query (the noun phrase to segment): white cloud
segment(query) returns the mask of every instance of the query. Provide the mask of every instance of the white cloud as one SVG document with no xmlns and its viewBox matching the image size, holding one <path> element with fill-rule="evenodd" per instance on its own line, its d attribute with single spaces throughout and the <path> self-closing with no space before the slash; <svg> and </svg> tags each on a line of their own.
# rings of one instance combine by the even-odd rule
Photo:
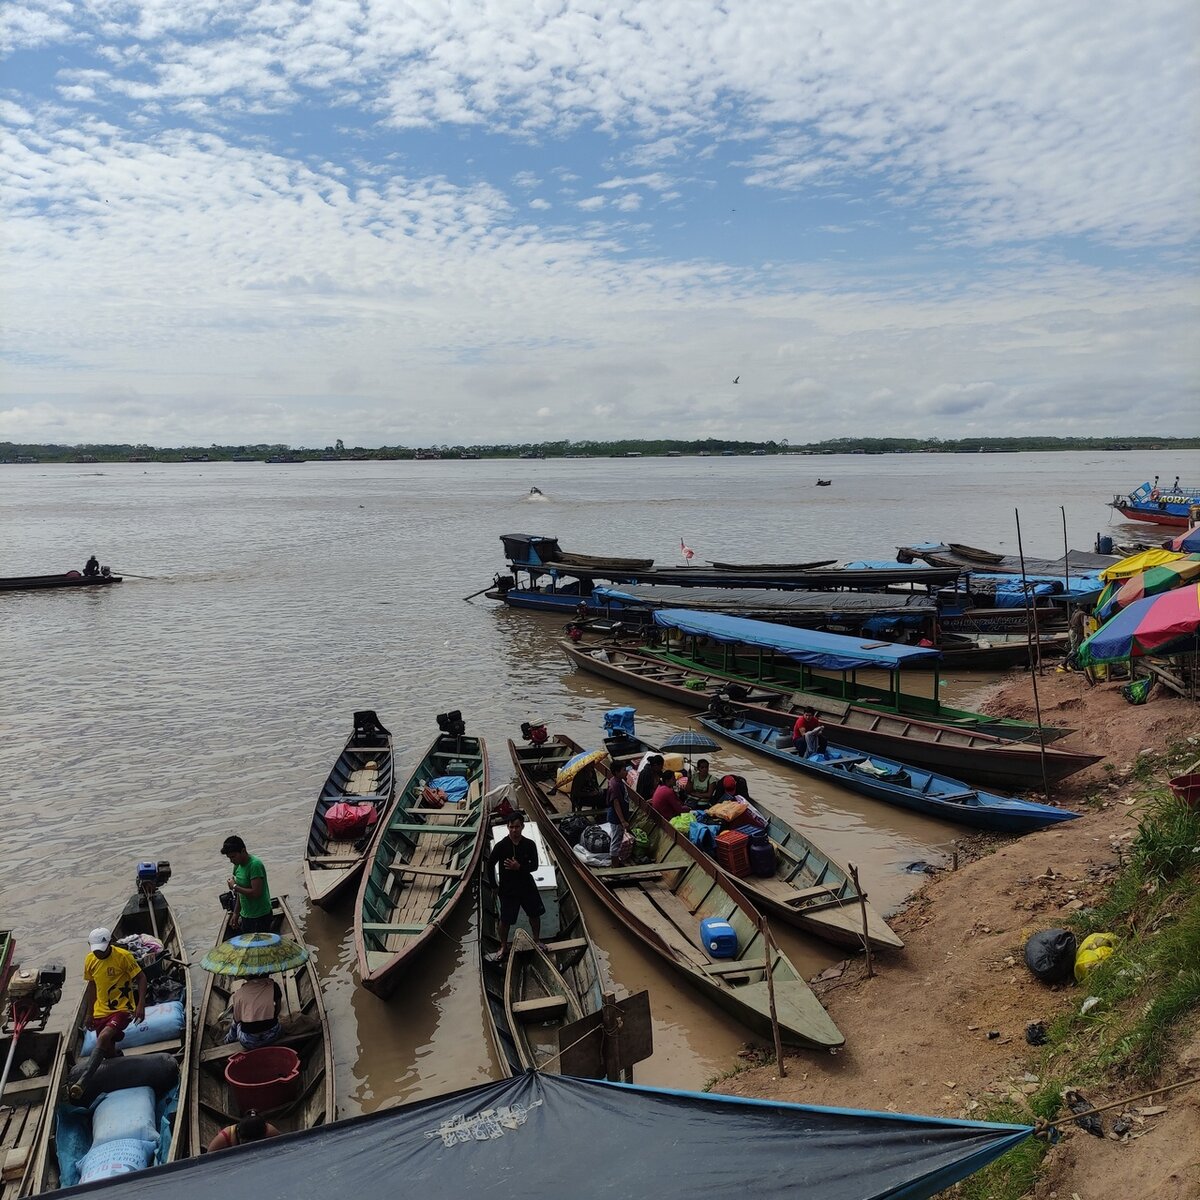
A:
<svg viewBox="0 0 1200 1200">
<path fill-rule="evenodd" d="M 586 212 L 592 212 L 600 210 L 605 206 L 607 202 L 605 198 L 601 196 L 591 196 L 576 202 L 576 207 Z"/>
</svg>

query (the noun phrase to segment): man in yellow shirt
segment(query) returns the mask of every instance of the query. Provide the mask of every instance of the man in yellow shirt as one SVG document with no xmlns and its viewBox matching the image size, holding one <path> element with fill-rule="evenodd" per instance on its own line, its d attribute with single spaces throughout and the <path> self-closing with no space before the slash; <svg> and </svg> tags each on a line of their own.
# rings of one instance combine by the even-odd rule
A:
<svg viewBox="0 0 1200 1200">
<path fill-rule="evenodd" d="M 89 935 L 90 952 L 85 959 L 83 975 L 86 982 L 85 1003 L 89 1027 L 97 1033 L 97 1045 L 105 1059 L 117 1054 L 117 1043 L 124 1039 L 124 1031 L 132 1020 L 141 1023 L 145 1018 L 147 980 L 135 956 L 123 947 L 112 945 L 111 932 L 105 928 L 96 928 Z"/>
</svg>

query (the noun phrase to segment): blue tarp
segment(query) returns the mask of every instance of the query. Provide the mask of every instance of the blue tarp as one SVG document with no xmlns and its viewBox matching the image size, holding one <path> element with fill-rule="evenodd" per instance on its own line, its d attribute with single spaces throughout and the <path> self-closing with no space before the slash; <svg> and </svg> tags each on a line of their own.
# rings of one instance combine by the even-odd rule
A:
<svg viewBox="0 0 1200 1200">
<path fill-rule="evenodd" d="M 688 1200 L 746 1195 L 775 1200 L 804 1196 L 830 1200 L 925 1200 L 982 1167 L 1032 1134 L 1031 1127 L 724 1097 L 532 1073 L 455 1093 L 101 1182 L 66 1192 L 131 1200 L 210 1200 L 225 1196 L 249 1196 L 259 1200 L 292 1200 L 315 1196 L 349 1196 L 359 1200 L 390 1200 L 401 1195 L 446 1200 L 485 1195 L 491 1200 L 596 1200 L 653 1195 L 658 1200 Z"/>
<path fill-rule="evenodd" d="M 769 649 L 810 666 L 837 671 L 871 668 L 894 670 L 913 663 L 929 661 L 940 657 L 940 650 L 863 640 L 859 638 L 782 626 L 772 623 L 717 614 L 667 608 L 654 613 L 655 624 L 724 643 L 741 644 Z"/>
</svg>

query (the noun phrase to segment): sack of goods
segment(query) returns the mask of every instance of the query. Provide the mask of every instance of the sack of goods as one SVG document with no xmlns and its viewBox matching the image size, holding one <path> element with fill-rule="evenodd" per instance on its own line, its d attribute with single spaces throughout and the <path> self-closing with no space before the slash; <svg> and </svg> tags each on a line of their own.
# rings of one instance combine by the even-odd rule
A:
<svg viewBox="0 0 1200 1200">
<path fill-rule="evenodd" d="M 728 921 L 718 918 L 705 918 L 700 923 L 700 934 L 702 947 L 714 958 L 723 959 L 735 958 L 738 950 L 738 941 L 736 932 Z"/>
<path fill-rule="evenodd" d="M 143 1170 L 149 1166 L 155 1153 L 154 1143 L 132 1139 L 123 1139 L 95 1145 L 79 1163 L 80 1182 L 85 1183 Z"/>
<path fill-rule="evenodd" d="M 161 1041 L 170 1041 L 181 1038 L 184 1030 L 184 1006 L 179 1000 L 166 1003 L 150 1005 L 146 1008 L 144 1021 L 131 1023 L 126 1029 L 120 1046 L 123 1051 Z M 90 1055 L 96 1044 L 96 1032 L 88 1029 L 83 1039 L 81 1051 L 84 1056 Z"/>
<path fill-rule="evenodd" d="M 331 838 L 342 840 L 351 840 L 358 837 L 378 821 L 378 812 L 374 804 L 370 803 L 355 804 L 346 802 L 336 802 L 327 809 L 324 816 L 326 826 Z"/>
<path fill-rule="evenodd" d="M 687 833 L 690 840 L 699 849 L 711 855 L 716 854 L 716 830 L 713 826 L 700 821 L 695 821 L 687 828 Z"/>
<path fill-rule="evenodd" d="M 586 817 L 578 815 L 571 815 L 562 820 L 558 827 L 560 833 L 572 848 L 579 844 L 583 834 L 590 824 Z"/>
<path fill-rule="evenodd" d="M 606 826 L 596 826 L 589 826 L 583 830 L 579 842 L 583 849 L 593 854 L 608 854 L 611 838 Z"/>
<path fill-rule="evenodd" d="M 92 1115 L 92 1136 L 93 1146 L 120 1140 L 133 1140 L 157 1144 L 159 1139 L 155 1113 L 156 1097 L 152 1087 L 140 1086 L 121 1089 L 108 1094 L 97 1103 Z"/>
</svg>

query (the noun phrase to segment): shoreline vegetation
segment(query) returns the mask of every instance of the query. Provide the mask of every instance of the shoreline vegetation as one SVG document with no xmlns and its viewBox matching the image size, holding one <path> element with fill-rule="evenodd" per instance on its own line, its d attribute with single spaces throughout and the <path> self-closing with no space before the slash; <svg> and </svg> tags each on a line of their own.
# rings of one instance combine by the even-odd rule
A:
<svg viewBox="0 0 1200 1200">
<path fill-rule="evenodd" d="M 0 464 L 56 463 L 269 461 L 273 462 L 468 459 L 614 458 L 704 456 L 814 456 L 852 454 L 991 453 L 1085 451 L 1183 450 L 1200 448 L 1200 437 L 1137 437 L 1127 438 L 1031 436 L 953 439 L 879 438 L 842 438 L 804 444 L 790 444 L 787 438 L 762 442 L 713 438 L 692 440 L 662 439 L 585 440 L 464 446 L 458 445 L 347 447 L 341 439 L 324 448 L 294 447 L 284 444 L 258 444 L 167 447 L 155 447 L 145 444 L 25 444 L 0 441 Z"/>
</svg>

